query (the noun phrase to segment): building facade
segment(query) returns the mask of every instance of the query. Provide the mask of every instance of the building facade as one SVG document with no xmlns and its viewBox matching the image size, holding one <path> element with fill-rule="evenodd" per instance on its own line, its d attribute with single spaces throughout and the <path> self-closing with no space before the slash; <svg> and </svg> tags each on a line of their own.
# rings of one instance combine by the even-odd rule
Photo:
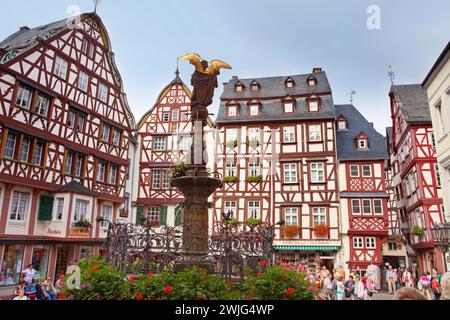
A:
<svg viewBox="0 0 450 320">
<path fill-rule="evenodd" d="M 0 288 L 18 284 L 21 272 L 31 262 L 40 276 L 55 276 L 64 273 L 71 260 L 77 260 L 97 254 L 106 234 L 108 224 L 95 222 L 99 216 L 112 221 L 119 218 L 128 219 L 130 210 L 130 187 L 132 183 L 129 167 L 134 153 L 134 140 L 132 136 L 134 121 L 126 100 L 120 75 L 117 69 L 106 29 L 99 17 L 94 14 L 85 14 L 69 20 L 60 21 L 32 29 L 24 27 L 0 43 Z"/>
<path fill-rule="evenodd" d="M 393 85 L 390 91 L 391 113 L 393 121 L 392 137 L 393 153 L 395 160 L 393 164 L 394 185 L 397 199 L 397 207 L 400 215 L 407 241 L 414 251 L 414 255 L 409 256 L 414 268 L 416 265 L 420 273 L 430 271 L 434 266 L 443 271 L 442 256 L 434 246 L 432 231 L 433 226 L 443 221 L 441 190 L 441 182 L 436 174 L 438 169 L 437 164 L 434 133 L 429 112 L 427 93 L 420 85 Z"/>
<path fill-rule="evenodd" d="M 427 92 L 429 100 L 430 113 L 435 134 L 436 145 L 439 168 L 438 178 L 442 186 L 443 190 L 450 190 L 450 42 L 439 57 L 427 76 L 422 85 Z M 442 195 L 444 203 L 443 208 L 447 222 L 450 222 L 450 192 L 443 192 Z M 450 261 L 449 254 L 446 254 L 445 259 L 447 266 L 447 270 L 450 270 Z"/>
<path fill-rule="evenodd" d="M 235 77 L 225 84 L 217 120 L 217 129 L 214 171 L 218 172 L 224 176 L 225 183 L 223 188 L 214 194 L 213 207 L 213 227 L 222 220 L 222 214 L 231 212 L 234 219 L 240 223 L 246 223 L 250 218 L 273 224 L 283 222 L 285 226 L 277 226 L 275 243 L 276 255 L 295 261 L 308 262 L 312 265 L 324 264 L 331 268 L 344 262 L 339 252 L 341 247 L 335 133 L 335 113 L 332 93 L 326 74 L 319 67 L 309 74 L 292 76 L 249 79 L 239 79 Z"/>
</svg>

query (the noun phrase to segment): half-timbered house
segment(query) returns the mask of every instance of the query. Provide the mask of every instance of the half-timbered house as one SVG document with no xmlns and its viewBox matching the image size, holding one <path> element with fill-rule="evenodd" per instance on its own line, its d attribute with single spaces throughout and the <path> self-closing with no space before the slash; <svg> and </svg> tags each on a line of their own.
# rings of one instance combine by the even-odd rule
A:
<svg viewBox="0 0 450 320">
<path fill-rule="evenodd" d="M 35 28 L 24 27 L 0 43 L 0 287 L 17 284 L 23 269 L 31 262 L 40 276 L 54 276 L 64 273 L 69 262 L 97 254 L 106 234 L 108 224 L 95 222 L 100 215 L 110 221 L 120 217 L 126 219 L 130 210 L 129 193 L 131 182 L 129 168 L 134 146 L 132 131 L 134 123 L 123 89 L 122 80 L 115 63 L 110 41 L 105 26 L 96 14 L 90 13 Z"/>
<path fill-rule="evenodd" d="M 396 160 L 393 164 L 394 175 L 399 177 L 393 180 L 397 198 L 397 205 L 402 223 L 407 224 L 405 230 L 409 229 L 406 235 L 407 239 L 414 250 L 415 256 L 410 257 L 417 266 L 420 272 L 432 271 L 433 266 L 443 270 L 442 254 L 436 252 L 432 231 L 434 225 L 443 222 L 442 199 L 440 195 L 441 187 L 437 166 L 435 141 L 426 91 L 419 85 L 393 85 L 390 91 L 390 104 L 393 127 L 392 137 L 393 151 Z"/>
<path fill-rule="evenodd" d="M 213 226 L 221 221 L 223 213 L 231 213 L 237 223 L 247 223 L 251 217 L 253 223 L 257 222 L 274 224 L 284 222 L 283 226 L 277 226 L 275 247 L 277 256 L 297 261 L 316 263 L 322 262 L 332 268 L 334 264 L 343 263 L 337 254 L 341 246 L 339 226 L 339 212 L 335 136 L 335 113 L 332 93 L 326 74 L 319 68 L 315 68 L 312 73 L 302 75 L 262 78 L 240 79 L 235 77 L 225 84 L 217 119 L 217 128 L 215 170 L 224 176 L 225 183 L 223 189 L 218 190 L 214 196 L 214 205 Z"/>
</svg>

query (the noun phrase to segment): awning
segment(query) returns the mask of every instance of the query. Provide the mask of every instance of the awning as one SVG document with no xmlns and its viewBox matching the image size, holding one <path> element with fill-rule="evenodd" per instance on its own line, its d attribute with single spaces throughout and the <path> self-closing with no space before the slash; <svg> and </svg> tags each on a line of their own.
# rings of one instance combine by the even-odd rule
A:
<svg viewBox="0 0 450 320">
<path fill-rule="evenodd" d="M 337 251 L 339 250 L 339 246 L 297 246 L 277 245 L 279 246 L 274 246 L 275 250 L 286 251 Z"/>
</svg>

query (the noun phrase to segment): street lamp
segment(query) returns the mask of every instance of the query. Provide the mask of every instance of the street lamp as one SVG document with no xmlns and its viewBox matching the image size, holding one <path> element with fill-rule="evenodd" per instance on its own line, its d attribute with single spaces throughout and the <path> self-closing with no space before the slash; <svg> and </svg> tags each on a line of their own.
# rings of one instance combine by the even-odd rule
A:
<svg viewBox="0 0 450 320">
<path fill-rule="evenodd" d="M 445 258 L 446 254 L 449 250 L 450 227 L 450 223 L 443 223 L 436 225 L 432 230 L 433 238 L 434 236 L 435 246 L 443 253 L 444 261 L 444 266 L 446 272 L 447 270 L 447 263 Z"/>
</svg>

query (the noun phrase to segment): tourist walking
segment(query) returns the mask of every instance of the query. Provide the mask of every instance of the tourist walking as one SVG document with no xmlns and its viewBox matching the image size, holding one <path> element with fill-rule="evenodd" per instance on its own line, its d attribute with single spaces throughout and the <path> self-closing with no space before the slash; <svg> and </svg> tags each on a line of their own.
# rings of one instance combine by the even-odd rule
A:
<svg viewBox="0 0 450 320">
<path fill-rule="evenodd" d="M 389 294 L 395 294 L 396 292 L 397 273 L 392 267 L 393 266 L 389 266 L 387 273 L 388 286 Z"/>
<path fill-rule="evenodd" d="M 434 300 L 440 300 L 441 298 L 441 292 L 440 285 L 437 274 L 436 276 L 433 277 L 431 283 L 431 288 L 434 295 Z"/>
<path fill-rule="evenodd" d="M 344 278 L 342 276 L 338 276 L 340 277 L 334 280 L 336 280 L 336 300 L 344 300 L 345 289 L 344 286 L 344 281 L 343 283 Z"/>
<path fill-rule="evenodd" d="M 403 283 L 405 287 L 412 288 L 414 287 L 414 283 L 412 273 L 410 268 L 408 268 L 403 272 L 402 279 L 402 283 Z"/>
<path fill-rule="evenodd" d="M 332 276 L 331 274 L 327 274 L 329 275 L 325 278 L 323 286 L 324 288 L 326 300 L 333 300 L 333 283 Z"/>
<path fill-rule="evenodd" d="M 424 272 L 421 278 L 420 278 L 418 286 L 420 291 L 428 300 L 432 300 L 431 293 L 431 283 L 430 279 L 427 274 L 427 273 Z"/>
</svg>

